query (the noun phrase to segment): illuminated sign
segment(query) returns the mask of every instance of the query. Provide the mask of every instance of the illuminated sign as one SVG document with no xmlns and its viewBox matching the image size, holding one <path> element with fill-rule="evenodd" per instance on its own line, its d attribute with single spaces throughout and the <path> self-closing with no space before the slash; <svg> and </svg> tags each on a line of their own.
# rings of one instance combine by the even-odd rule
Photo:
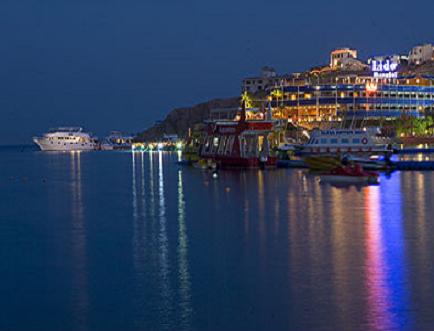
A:
<svg viewBox="0 0 434 331">
<path fill-rule="evenodd" d="M 386 59 L 384 60 L 372 60 L 371 65 L 371 69 L 373 73 L 375 78 L 397 78 L 398 72 L 397 74 L 398 63 L 390 59 Z"/>
</svg>

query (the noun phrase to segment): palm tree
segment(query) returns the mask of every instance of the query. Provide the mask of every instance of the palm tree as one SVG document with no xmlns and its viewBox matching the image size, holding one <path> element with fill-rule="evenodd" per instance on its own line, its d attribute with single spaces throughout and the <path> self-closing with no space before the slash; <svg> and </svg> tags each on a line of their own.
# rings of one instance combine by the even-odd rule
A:
<svg viewBox="0 0 434 331">
<path fill-rule="evenodd" d="M 246 91 L 242 94 L 241 99 L 242 103 L 245 103 L 246 110 L 247 108 L 251 108 L 253 107 L 253 103 L 252 96 Z"/>
</svg>

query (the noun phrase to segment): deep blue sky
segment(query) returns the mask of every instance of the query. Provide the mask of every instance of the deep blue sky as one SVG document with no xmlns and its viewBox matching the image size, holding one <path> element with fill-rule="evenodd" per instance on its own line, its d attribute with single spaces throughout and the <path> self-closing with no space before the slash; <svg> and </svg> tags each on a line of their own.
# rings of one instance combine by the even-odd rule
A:
<svg viewBox="0 0 434 331">
<path fill-rule="evenodd" d="M 113 129 L 136 132 L 147 127 L 175 107 L 187 106 L 216 97 L 233 96 L 239 94 L 241 78 L 257 74 L 263 65 L 272 65 L 280 72 L 301 71 L 311 66 L 328 62 L 328 52 L 335 47 L 348 45 L 358 49 L 362 57 L 407 51 L 415 44 L 434 41 L 434 0 L 420 0 L 355 1 L 347 0 L 326 1 L 252 0 L 248 1 L 219 0 L 0 0 L 0 144 L 31 142 L 32 135 L 43 132 L 50 127 L 62 125 L 82 125 L 100 136 Z"/>
</svg>

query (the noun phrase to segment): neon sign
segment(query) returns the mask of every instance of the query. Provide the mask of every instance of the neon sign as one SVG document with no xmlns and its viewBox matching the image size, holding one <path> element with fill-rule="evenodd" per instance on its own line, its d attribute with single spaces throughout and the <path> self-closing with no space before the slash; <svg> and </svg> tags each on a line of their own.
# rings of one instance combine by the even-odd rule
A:
<svg viewBox="0 0 434 331">
<path fill-rule="evenodd" d="M 398 63 L 390 59 L 385 59 L 387 60 L 373 60 L 371 63 L 371 69 L 373 73 L 375 78 L 397 78 L 398 72 L 397 74 Z"/>
</svg>

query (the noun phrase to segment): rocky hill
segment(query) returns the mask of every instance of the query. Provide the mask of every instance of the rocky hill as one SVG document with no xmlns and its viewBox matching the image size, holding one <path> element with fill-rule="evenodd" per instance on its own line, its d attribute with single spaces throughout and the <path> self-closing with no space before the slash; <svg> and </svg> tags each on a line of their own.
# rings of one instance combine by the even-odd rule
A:
<svg viewBox="0 0 434 331">
<path fill-rule="evenodd" d="M 162 138 L 164 134 L 176 134 L 180 137 L 186 137 L 188 133 L 188 129 L 193 127 L 196 124 L 200 123 L 209 118 L 210 109 L 237 107 L 240 103 L 240 97 L 231 97 L 233 98 L 219 99 L 215 99 L 202 103 L 196 105 L 192 107 L 178 108 L 171 111 L 164 120 L 156 122 L 155 125 L 138 134 L 137 136 L 137 140 L 142 141 L 154 141 Z"/>
</svg>

